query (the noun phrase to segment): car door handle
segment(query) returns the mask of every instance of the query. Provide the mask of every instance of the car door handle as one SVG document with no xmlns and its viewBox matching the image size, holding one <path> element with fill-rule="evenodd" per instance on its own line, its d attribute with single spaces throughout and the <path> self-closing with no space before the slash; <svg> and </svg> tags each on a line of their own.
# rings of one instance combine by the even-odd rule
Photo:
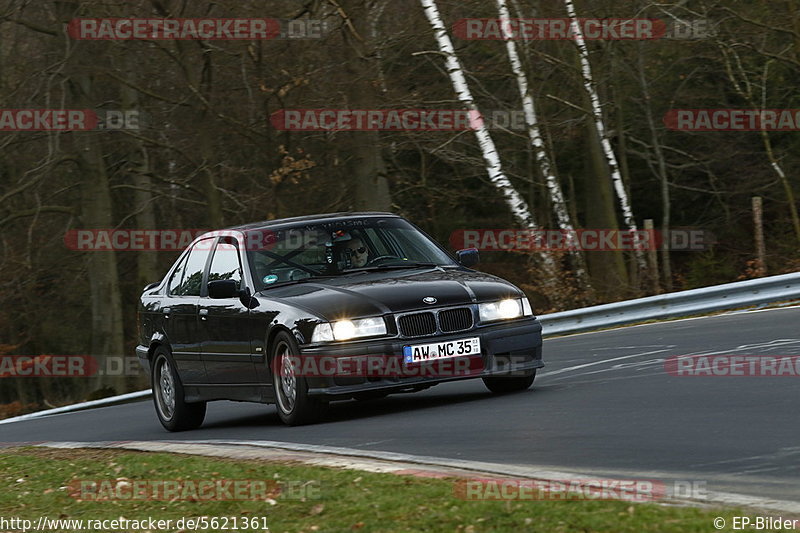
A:
<svg viewBox="0 0 800 533">
<path fill-rule="evenodd" d="M 208 309 L 201 309 L 199 312 L 201 320 L 205 321 L 206 319 L 207 321 Z"/>
<path fill-rule="evenodd" d="M 171 308 L 163 308 L 162 310 L 164 317 L 165 318 L 169 318 L 169 316 L 171 312 Z"/>
</svg>

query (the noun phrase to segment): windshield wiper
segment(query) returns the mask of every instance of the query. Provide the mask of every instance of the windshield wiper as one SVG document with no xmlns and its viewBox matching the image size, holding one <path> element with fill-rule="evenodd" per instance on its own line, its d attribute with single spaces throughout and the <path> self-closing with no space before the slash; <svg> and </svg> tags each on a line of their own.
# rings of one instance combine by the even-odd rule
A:
<svg viewBox="0 0 800 533">
<path fill-rule="evenodd" d="M 413 263 L 408 263 L 389 265 L 381 265 L 369 267 L 363 267 L 351 269 L 343 271 L 336 275 L 317 275 L 306 278 L 302 278 L 297 280 L 288 280 L 264 286 L 261 290 L 267 290 L 272 288 L 285 286 L 320 280 L 327 280 L 339 278 L 352 274 L 361 274 L 380 271 L 400 269 L 427 268 L 442 268 L 442 266 L 435 263 L 417 262 Z"/>
<path fill-rule="evenodd" d="M 364 272 L 399 269 L 420 268 L 432 268 L 441 266 L 437 264 L 429 262 L 422 262 L 408 263 L 407 262 L 400 264 L 379 265 L 370 267 L 363 267 L 350 269 L 342 273 L 346 274 L 354 272 Z"/>
</svg>

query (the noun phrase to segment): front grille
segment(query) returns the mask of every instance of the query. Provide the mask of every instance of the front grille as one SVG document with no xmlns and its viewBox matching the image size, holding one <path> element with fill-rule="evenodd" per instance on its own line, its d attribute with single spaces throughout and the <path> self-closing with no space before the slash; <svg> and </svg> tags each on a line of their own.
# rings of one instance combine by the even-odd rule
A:
<svg viewBox="0 0 800 533">
<path fill-rule="evenodd" d="M 446 333 L 464 330 L 471 328 L 473 324 L 473 315 L 471 309 L 467 308 L 458 308 L 441 311 L 439 314 L 439 322 L 441 331 Z"/>
<path fill-rule="evenodd" d="M 398 317 L 398 325 L 400 334 L 406 337 L 415 337 L 431 335 L 438 333 L 449 333 L 471 329 L 474 324 L 472 309 L 468 307 L 413 313 Z"/>
<path fill-rule="evenodd" d="M 430 335 L 436 332 L 436 321 L 433 312 L 423 312 L 403 316 L 399 318 L 398 323 L 400 329 L 400 333 L 405 336 L 419 336 Z"/>
</svg>

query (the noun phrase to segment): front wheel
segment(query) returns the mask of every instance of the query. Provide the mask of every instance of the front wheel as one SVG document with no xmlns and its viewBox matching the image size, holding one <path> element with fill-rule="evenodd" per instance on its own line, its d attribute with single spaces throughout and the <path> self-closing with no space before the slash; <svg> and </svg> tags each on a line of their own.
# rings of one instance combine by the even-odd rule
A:
<svg viewBox="0 0 800 533">
<path fill-rule="evenodd" d="M 536 369 L 527 372 L 522 376 L 508 377 L 500 376 L 486 377 L 482 378 L 487 388 L 493 393 L 500 394 L 520 391 L 528 389 L 533 383 L 536 376 Z"/>
<path fill-rule="evenodd" d="M 279 332 L 273 342 L 272 355 L 270 359 L 274 390 L 278 415 L 285 424 L 292 426 L 308 424 L 318 421 L 327 411 L 328 403 L 308 396 L 308 382 L 302 375 L 298 375 L 296 364 L 299 349 L 292 336 L 285 332 Z"/>
<path fill-rule="evenodd" d="M 202 425 L 206 412 L 206 402 L 188 403 L 184 401 L 184 390 L 169 352 L 163 346 L 156 349 L 154 356 L 151 375 L 151 384 L 156 412 L 159 419 L 164 428 L 173 432 L 195 429 Z"/>
</svg>

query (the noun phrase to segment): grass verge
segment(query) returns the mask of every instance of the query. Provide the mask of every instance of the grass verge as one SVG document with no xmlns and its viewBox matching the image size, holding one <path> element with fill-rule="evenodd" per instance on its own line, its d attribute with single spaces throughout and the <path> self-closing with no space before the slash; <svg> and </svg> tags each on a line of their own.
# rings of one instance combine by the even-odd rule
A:
<svg viewBox="0 0 800 533">
<path fill-rule="evenodd" d="M 110 520 L 123 517 L 129 520 L 177 520 L 183 517 L 228 517 L 228 531 L 233 526 L 232 517 L 239 517 L 239 531 L 265 531 L 264 527 L 242 528 L 243 520 L 264 517 L 271 532 L 473 532 L 545 531 L 550 532 L 672 532 L 681 533 L 714 531 L 713 520 L 722 516 L 730 525 L 732 516 L 744 514 L 731 509 L 713 510 L 651 504 L 631 504 L 626 502 L 568 501 L 465 501 L 455 496 L 455 479 L 437 479 L 261 461 L 243 461 L 195 456 L 110 450 L 58 450 L 38 448 L 8 448 L 0 451 L 0 518 L 21 518 L 37 522 L 40 516 L 56 519 Z M 272 494 L 259 501 L 152 500 L 80 501 L 75 490 L 82 480 L 134 483 L 145 480 L 272 480 L 283 484 L 284 492 Z M 134 529 L 121 527 L 113 531 L 180 531 L 176 524 L 169 529 Z M 220 520 L 214 529 L 209 522 L 206 531 L 226 531 Z M 62 528 L 58 531 L 80 531 L 76 528 Z M 0 531 L 15 531 L 1 525 Z"/>
</svg>

